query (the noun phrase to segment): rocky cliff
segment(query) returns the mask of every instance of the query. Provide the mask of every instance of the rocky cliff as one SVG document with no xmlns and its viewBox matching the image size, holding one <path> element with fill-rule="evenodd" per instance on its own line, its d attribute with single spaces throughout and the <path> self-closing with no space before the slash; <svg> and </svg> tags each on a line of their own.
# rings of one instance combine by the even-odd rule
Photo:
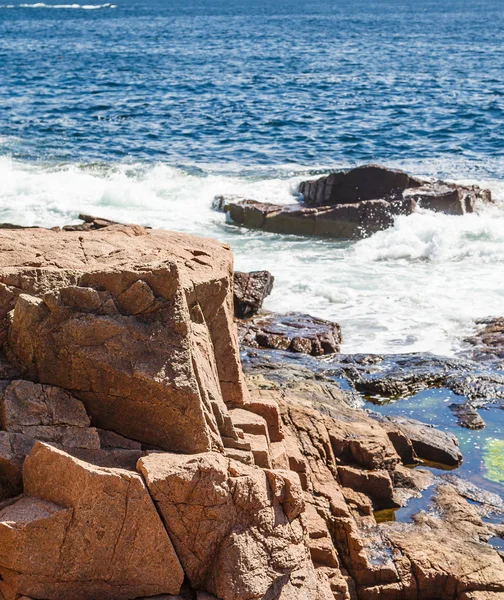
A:
<svg viewBox="0 0 504 600">
<path fill-rule="evenodd" d="M 482 518 L 503 508 L 487 497 L 470 506 L 455 481 L 438 480 L 425 470 L 405 468 L 423 452 L 413 427 L 374 421 L 335 383 L 315 378 L 312 373 L 258 364 L 243 376 L 233 316 L 233 261 L 229 248 L 214 241 L 133 226 L 107 225 L 86 231 L 8 230 L 0 231 L 0 428 L 0 599 L 5 600 L 125 600 L 150 597 L 201 600 L 280 600 L 420 599 L 495 600 L 504 597 L 504 564 L 498 552 L 485 542 L 502 531 Z M 382 516 L 427 489 L 432 487 L 435 510 L 419 513 L 411 523 L 385 522 Z M 454 439 L 443 439 L 453 455 L 460 456 Z"/>
</svg>

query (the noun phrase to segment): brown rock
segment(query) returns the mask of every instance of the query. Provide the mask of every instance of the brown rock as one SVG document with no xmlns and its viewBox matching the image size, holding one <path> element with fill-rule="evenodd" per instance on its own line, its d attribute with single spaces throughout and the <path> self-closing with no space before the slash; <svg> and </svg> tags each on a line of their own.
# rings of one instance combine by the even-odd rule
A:
<svg viewBox="0 0 504 600">
<path fill-rule="evenodd" d="M 0 249 L 9 247 L 0 260 L 0 281 L 18 293 L 10 328 L 8 349 L 31 378 L 66 389 L 83 402 L 96 425 L 135 440 L 166 449 L 191 452 L 222 448 L 221 435 L 236 437 L 224 403 L 241 404 L 245 397 L 232 316 L 232 258 L 228 248 L 211 241 L 165 232 L 148 232 L 136 226 L 112 226 L 83 234 L 32 229 L 1 232 Z"/>
<path fill-rule="evenodd" d="M 183 573 L 170 541 L 140 476 L 126 471 L 94 467 L 50 446 L 37 442 L 24 464 L 23 473 L 25 493 L 30 498 L 23 498 L 0 513 L 0 588 L 7 600 L 13 600 L 20 594 L 55 600 L 120 600 L 166 593 L 177 594 L 182 583 Z"/>
<path fill-rule="evenodd" d="M 98 449 L 100 445 L 98 434 L 94 428 L 89 427 L 90 422 L 83 404 L 64 390 L 53 386 L 47 386 L 21 380 L 17 380 L 12 382 L 6 387 L 0 400 L 0 423 L 4 430 L 25 435 L 35 439 L 50 442 L 67 449 L 73 448 Z"/>
<path fill-rule="evenodd" d="M 141 443 L 131 440 L 120 435 L 112 431 L 103 430 L 102 428 L 97 430 L 100 441 L 101 448 L 106 449 L 118 449 L 137 450 L 141 450 Z"/>
<path fill-rule="evenodd" d="M 458 441 L 455 436 L 447 432 L 442 432 L 428 425 L 415 420 L 402 417 L 387 417 L 412 443 L 414 450 L 418 457 L 428 461 L 444 464 L 450 466 L 457 466 L 461 464 L 463 459 L 462 455 L 459 449 Z"/>
<path fill-rule="evenodd" d="M 17 495 L 21 493 L 23 488 L 22 481 L 22 467 L 25 457 L 30 451 L 34 442 L 33 438 L 20 434 L 0 431 L 0 501 Z"/>
<path fill-rule="evenodd" d="M 234 311 L 235 317 L 243 319 L 252 316 L 261 308 L 265 298 L 271 293 L 274 281 L 274 277 L 267 271 L 259 271 L 248 273 L 235 271 L 234 276 Z"/>
<path fill-rule="evenodd" d="M 338 468 L 338 474 L 343 486 L 368 496 L 376 503 L 377 508 L 381 509 L 386 508 L 397 507 L 397 503 L 394 500 L 393 496 L 394 492 L 392 482 L 388 471 L 368 471 L 347 466 Z"/>
<path fill-rule="evenodd" d="M 396 216 L 409 214 L 415 210 L 418 204 L 424 208 L 448 214 L 460 215 L 474 211 L 477 202 L 491 202 L 490 190 L 483 190 L 476 186 L 465 187 L 447 183 L 422 181 L 403 172 L 374 165 L 367 165 L 345 172 L 333 173 L 315 180 L 302 182 L 298 191 L 303 195 L 304 205 L 295 204 L 286 206 L 267 204 L 250 200 L 240 200 L 235 197 L 219 197 L 215 204 L 216 208 L 225 212 L 231 222 L 241 226 L 277 233 L 303 235 L 312 235 L 337 238 L 360 238 L 391 226 Z"/>
<path fill-rule="evenodd" d="M 139 462 L 139 467 L 157 504 L 191 585 L 215 595 L 223 600 L 250 600 L 263 597 L 289 599 L 317 598 L 317 579 L 305 543 L 305 531 L 296 515 L 302 508 L 299 502 L 301 491 L 290 475 L 287 479 L 279 472 L 267 474 L 262 470 L 231 461 L 214 452 L 195 456 L 155 454 L 142 458 Z M 284 478 L 284 483 L 276 485 L 278 478 Z M 273 491 L 270 484 L 271 479 L 275 482 Z M 288 514 L 294 519 L 289 522 Z"/>
<path fill-rule="evenodd" d="M 429 182 L 413 177 L 402 171 L 385 168 L 378 165 L 366 165 L 351 170 L 334 173 L 314 181 L 301 182 L 299 192 L 303 195 L 305 203 L 310 206 L 329 206 L 362 203 L 366 201 L 382 199 L 391 202 L 409 197 L 418 202 L 421 207 L 448 214 L 463 214 L 474 211 L 475 201 L 492 202 L 489 190 L 483 190 L 476 186 L 460 186 L 443 182 Z"/>
</svg>

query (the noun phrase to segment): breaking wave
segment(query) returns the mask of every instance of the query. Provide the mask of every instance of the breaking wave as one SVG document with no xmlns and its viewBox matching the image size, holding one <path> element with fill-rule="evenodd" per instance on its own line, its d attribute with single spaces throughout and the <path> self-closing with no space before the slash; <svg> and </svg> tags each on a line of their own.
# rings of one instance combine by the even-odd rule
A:
<svg viewBox="0 0 504 600">
<path fill-rule="evenodd" d="M 75 4 L 57 4 L 35 3 L 25 3 L 21 4 L 14 4 L 0 5 L 0 9 L 32 8 L 41 9 L 76 9 L 91 10 L 113 8 L 117 8 L 117 5 L 109 3 L 95 5 L 93 4 L 87 4 L 83 5 L 74 3 Z"/>
<path fill-rule="evenodd" d="M 499 202 L 494 206 L 464 217 L 449 216 L 423 211 L 398 218 L 392 228 L 356 242 L 284 236 L 240 229 L 225 222 L 224 215 L 211 210 L 213 196 L 224 193 L 278 203 L 292 203 L 298 182 L 307 176 L 307 170 L 293 165 L 252 171 L 238 165 L 227 166 L 226 173 L 213 166 L 179 168 L 162 164 L 44 164 L 18 161 L 0 156 L 0 221 L 26 225 L 54 226 L 75 222 L 80 212 L 124 222 L 132 222 L 213 237 L 230 244 L 234 252 L 236 268 L 242 270 L 268 269 L 275 275 L 276 281 L 272 295 L 267 299 L 266 308 L 279 311 L 296 310 L 337 321 L 342 325 L 344 340 L 343 350 L 349 352 L 393 352 L 426 351 L 449 355 L 457 351 L 464 337 L 471 333 L 475 319 L 490 316 L 501 316 L 504 299 L 502 272 L 504 258 L 504 186 L 499 182 L 479 182 L 490 187 Z"/>
</svg>

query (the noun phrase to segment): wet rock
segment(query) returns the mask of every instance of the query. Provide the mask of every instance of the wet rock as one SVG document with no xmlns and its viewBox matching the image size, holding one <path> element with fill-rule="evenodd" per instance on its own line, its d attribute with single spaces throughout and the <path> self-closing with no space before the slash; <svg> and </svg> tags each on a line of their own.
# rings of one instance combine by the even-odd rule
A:
<svg viewBox="0 0 504 600">
<path fill-rule="evenodd" d="M 282 206 L 262 203 L 251 200 L 224 202 L 222 208 L 231 223 L 251 229 L 260 229 L 272 233 L 326 237 L 342 239 L 358 239 L 391 226 L 398 215 L 411 214 L 417 205 L 412 198 L 407 198 L 390 202 L 383 200 L 373 200 L 362 202 L 358 204 L 347 204 L 315 208 L 307 208 L 300 205 L 292 205 Z"/>
<path fill-rule="evenodd" d="M 9 600 L 24 594 L 34 597 L 58 600 L 90 600 L 94 598 L 117 600 L 167 593 L 177 594 L 182 584 L 183 573 L 173 547 L 140 476 L 126 471 L 94 467 L 37 441 L 23 468 L 25 496 L 0 512 L 0 592 Z"/>
<path fill-rule="evenodd" d="M 338 353 L 341 341 L 341 327 L 336 323 L 313 317 L 305 314 L 292 312 L 284 314 L 272 313 L 263 314 L 244 322 L 239 322 L 239 337 L 241 344 L 253 347 L 258 347 L 285 350 L 292 352 L 317 356 Z"/>
<path fill-rule="evenodd" d="M 450 409 L 458 418 L 457 424 L 466 428 L 476 430 L 483 429 L 485 426 L 485 422 L 479 414 L 469 402 L 466 402 L 462 404 L 458 404 L 454 403 L 450 405 Z"/>
<path fill-rule="evenodd" d="M 406 196 L 411 196 L 424 208 L 450 214 L 462 214 L 473 211 L 475 200 L 488 202 L 492 200 L 489 190 L 483 190 L 476 186 L 465 187 L 443 182 L 430 182 L 413 177 L 402 171 L 390 169 L 376 165 L 366 165 L 351 170 L 333 173 L 315 180 L 303 182 L 299 185 L 299 190 L 308 206 L 323 206 L 358 203 L 364 201 L 384 199 L 390 202 L 402 199 Z"/>
<path fill-rule="evenodd" d="M 100 229 L 113 225 L 119 225 L 119 223 L 117 222 L 102 218 L 84 214 L 79 214 L 78 219 L 84 221 L 84 223 L 75 225 L 67 225 L 63 227 L 63 230 L 68 231 L 88 231 Z"/>
<path fill-rule="evenodd" d="M 472 501 L 478 504 L 477 508 L 482 516 L 487 516 L 490 514 L 504 514 L 504 501 L 499 495 L 480 488 L 474 484 L 453 474 L 445 474 L 441 476 L 443 480 L 447 482 L 456 489 L 459 495 Z"/>
<path fill-rule="evenodd" d="M 374 165 L 367 165 L 344 172 L 333 173 L 315 180 L 301 182 L 299 192 L 303 197 L 304 203 L 284 206 L 222 196 L 216 197 L 213 207 L 226 213 L 229 221 L 241 226 L 277 233 L 320 236 L 338 238 L 359 238 L 391 226 L 396 216 L 411 214 L 418 206 L 446 214 L 461 215 L 474 211 L 477 202 L 491 202 L 491 193 L 476 186 L 462 186 L 440 182 L 431 182 L 418 179 L 403 172 Z"/>
<path fill-rule="evenodd" d="M 386 418 L 395 425 L 411 442 L 416 455 L 420 458 L 427 461 L 438 463 L 449 466 L 457 466 L 461 464 L 463 458 L 458 445 L 458 441 L 455 436 L 447 432 L 443 432 L 433 427 L 419 421 L 402 417 L 390 416 Z"/>
<path fill-rule="evenodd" d="M 404 191 L 409 188 L 420 187 L 422 182 L 402 171 L 389 169 L 375 165 L 367 165 L 346 171 L 336 172 L 318 179 L 302 182 L 299 186 L 299 190 L 308 206 L 325 206 L 341 204 L 352 204 L 367 200 L 384 199 L 392 200 L 401 198 Z"/>
<path fill-rule="evenodd" d="M 504 360 L 504 318 L 496 318 L 476 322 L 482 327 L 471 337 L 465 341 L 472 346 L 471 350 L 465 352 L 468 356 L 474 360 L 483 361 L 492 361 L 500 363 Z"/>
<path fill-rule="evenodd" d="M 247 273 L 235 271 L 234 276 L 234 311 L 235 317 L 242 319 L 247 318 L 255 314 L 261 308 L 265 298 L 271 293 L 274 281 L 274 277 L 267 271 L 259 271 Z"/>
</svg>

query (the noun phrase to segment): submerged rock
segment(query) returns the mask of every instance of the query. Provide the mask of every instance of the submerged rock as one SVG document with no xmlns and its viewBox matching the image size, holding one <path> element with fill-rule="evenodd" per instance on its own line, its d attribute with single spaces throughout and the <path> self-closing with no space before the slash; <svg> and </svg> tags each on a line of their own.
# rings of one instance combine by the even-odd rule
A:
<svg viewBox="0 0 504 600">
<path fill-rule="evenodd" d="M 479 414 L 467 400 L 464 404 L 451 404 L 449 407 L 458 418 L 457 424 L 463 427 L 476 430 L 483 429 L 485 426 L 485 422 Z"/>
<path fill-rule="evenodd" d="M 240 343 L 252 347 L 276 349 L 315 356 L 327 355 L 339 352 L 341 340 L 341 327 L 336 323 L 295 312 L 285 314 L 273 313 L 265 313 L 251 319 L 238 323 Z"/>
<path fill-rule="evenodd" d="M 348 171 L 333 173 L 315 180 L 301 182 L 299 192 L 303 197 L 303 203 L 284 206 L 221 196 L 214 201 L 214 207 L 226 213 L 231 223 L 253 229 L 261 229 L 267 232 L 341 238 L 360 238 L 391 226 L 396 216 L 411 214 L 418 207 L 453 215 L 461 215 L 474 212 L 477 202 L 491 202 L 490 190 L 483 190 L 476 186 L 462 186 L 440 182 L 431 182 L 413 177 L 404 172 L 373 165 L 367 165 Z"/>
</svg>

